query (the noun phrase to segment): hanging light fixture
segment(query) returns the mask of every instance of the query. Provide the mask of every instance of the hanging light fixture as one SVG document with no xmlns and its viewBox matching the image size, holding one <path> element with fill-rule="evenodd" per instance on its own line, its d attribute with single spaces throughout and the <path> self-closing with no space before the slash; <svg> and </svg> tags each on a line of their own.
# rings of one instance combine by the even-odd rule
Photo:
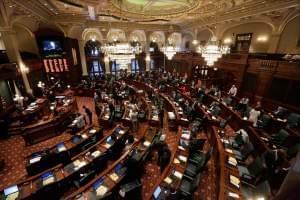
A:
<svg viewBox="0 0 300 200">
<path fill-rule="evenodd" d="M 137 41 L 137 38 L 135 38 L 135 45 L 132 45 L 128 42 L 117 42 L 120 37 L 120 32 L 119 34 L 113 37 L 113 42 L 105 45 L 100 49 L 105 53 L 105 58 L 107 59 L 116 61 L 116 63 L 120 65 L 120 69 L 126 69 L 128 68 L 128 64 L 130 64 L 132 59 L 135 59 L 135 55 L 140 53 L 142 52 L 142 48 Z M 120 2 L 120 22 L 122 22 L 122 12 L 121 5 L 122 7 L 122 2 Z M 111 25 L 109 22 L 109 26 L 111 27 Z"/>
<path fill-rule="evenodd" d="M 171 46 L 173 45 L 167 45 L 169 46 L 165 46 L 161 48 L 161 51 L 167 56 L 168 60 L 171 60 L 176 53 L 179 52 L 179 48 L 177 47 Z"/>
<path fill-rule="evenodd" d="M 208 66 L 213 66 L 216 61 L 224 54 L 226 54 L 230 52 L 230 48 L 227 46 L 220 46 L 217 44 L 217 40 L 216 37 L 213 36 L 206 46 L 198 46 L 197 52 L 200 53 L 206 62 Z"/>
<path fill-rule="evenodd" d="M 141 46 L 137 44 L 136 46 L 132 46 L 128 43 L 127 42 L 123 43 L 114 43 L 107 45 L 106 45 L 102 48 L 106 55 L 110 60 L 114 60 L 119 64 L 121 69 L 127 69 L 128 64 L 130 64 L 132 59 L 134 59 L 136 54 L 138 54 L 142 52 L 142 50 Z"/>
</svg>

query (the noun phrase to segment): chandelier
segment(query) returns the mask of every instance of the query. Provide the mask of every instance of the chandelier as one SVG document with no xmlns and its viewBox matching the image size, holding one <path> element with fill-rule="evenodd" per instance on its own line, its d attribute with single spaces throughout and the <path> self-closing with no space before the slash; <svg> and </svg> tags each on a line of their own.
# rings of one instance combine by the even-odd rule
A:
<svg viewBox="0 0 300 200">
<path fill-rule="evenodd" d="M 110 60 L 114 60 L 119 64 L 121 69 L 127 69 L 128 64 L 130 64 L 132 59 L 134 59 L 136 54 L 138 54 L 142 52 L 142 49 L 140 45 L 138 43 L 136 46 L 132 46 L 128 43 L 112 43 L 104 46 L 102 49 L 106 55 Z"/>
<path fill-rule="evenodd" d="M 215 37 L 212 37 L 212 38 L 206 46 L 199 46 L 197 52 L 200 53 L 206 62 L 208 66 L 213 66 L 216 61 L 224 54 L 226 54 L 230 52 L 230 48 L 227 46 L 219 46 Z"/>
<path fill-rule="evenodd" d="M 179 49 L 178 47 L 174 47 L 174 46 L 169 45 L 164 47 L 163 48 L 162 46 L 161 51 L 167 56 L 168 60 L 171 60 L 176 53 L 177 51 L 178 53 Z"/>
</svg>

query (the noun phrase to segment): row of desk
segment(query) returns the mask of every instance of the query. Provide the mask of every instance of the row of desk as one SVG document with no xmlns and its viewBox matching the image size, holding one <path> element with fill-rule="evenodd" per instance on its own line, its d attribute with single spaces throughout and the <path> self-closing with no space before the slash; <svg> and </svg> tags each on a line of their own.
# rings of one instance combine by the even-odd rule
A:
<svg viewBox="0 0 300 200">
<path fill-rule="evenodd" d="M 143 135 L 144 141 L 136 139 L 134 144 L 128 147 L 125 153 L 116 161 L 112 164 L 104 171 L 97 176 L 83 187 L 78 190 L 65 198 L 66 199 L 102 199 L 112 195 L 112 191 L 117 189 L 117 187 L 121 182 L 127 174 L 129 170 L 127 164 L 129 160 L 133 160 L 137 163 L 144 159 L 147 155 L 152 145 L 158 129 L 152 128 L 148 128 Z M 125 195 L 126 191 L 123 190 L 119 191 L 120 196 Z M 117 191 L 114 193 L 118 193 Z"/>
<path fill-rule="evenodd" d="M 66 191 L 74 181 L 79 181 L 91 172 L 97 173 L 105 167 L 106 167 L 106 162 L 108 159 L 107 154 L 117 148 L 121 141 L 128 132 L 128 128 L 120 127 L 118 126 L 108 135 L 102 139 L 97 143 L 91 146 L 84 151 L 72 157 L 68 163 L 63 164 L 59 164 L 54 167 L 44 171 L 21 182 L 4 190 L 4 191 L 1 195 L 7 199 L 15 197 L 19 199 L 56 199 Z M 14 188 L 18 190 L 9 194 L 7 193 L 14 190 Z M 113 133 L 116 136 L 114 141 L 112 137 Z M 92 128 L 91 135 L 95 132 Z M 91 177 L 85 177 L 88 179 Z"/>
<path fill-rule="evenodd" d="M 103 128 L 93 127 L 91 126 L 80 131 L 74 135 L 68 140 L 57 144 L 49 148 L 42 151 L 36 152 L 30 155 L 25 158 L 27 174 L 30 176 L 34 175 L 54 166 L 60 163 L 67 163 L 72 157 L 76 155 L 98 142 L 103 136 Z"/>
</svg>

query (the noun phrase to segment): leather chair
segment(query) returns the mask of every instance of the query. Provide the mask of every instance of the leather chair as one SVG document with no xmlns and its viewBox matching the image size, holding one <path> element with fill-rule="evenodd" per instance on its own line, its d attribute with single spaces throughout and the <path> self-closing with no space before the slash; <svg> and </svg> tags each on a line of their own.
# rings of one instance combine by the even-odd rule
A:
<svg viewBox="0 0 300 200">
<path fill-rule="evenodd" d="M 274 135 L 271 136 L 270 141 L 270 142 L 276 146 L 283 147 L 284 144 L 287 139 L 290 135 L 289 134 L 286 130 L 282 129 L 279 132 Z"/>
<path fill-rule="evenodd" d="M 260 157 L 256 157 L 254 161 L 251 163 L 247 165 L 238 165 L 239 172 L 241 179 L 242 184 L 243 184 L 249 187 L 254 188 L 261 182 L 267 179 L 267 168 L 265 164 L 261 158 Z"/>
<path fill-rule="evenodd" d="M 291 113 L 288 117 L 287 122 L 288 125 L 286 125 L 290 128 L 299 127 L 300 125 L 300 115 L 295 113 Z"/>
</svg>

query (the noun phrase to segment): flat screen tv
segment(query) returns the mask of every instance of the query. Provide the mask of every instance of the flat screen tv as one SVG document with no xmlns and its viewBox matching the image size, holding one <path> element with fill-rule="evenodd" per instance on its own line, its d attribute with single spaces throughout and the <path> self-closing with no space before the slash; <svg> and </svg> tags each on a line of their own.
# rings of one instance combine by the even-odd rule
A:
<svg viewBox="0 0 300 200">
<path fill-rule="evenodd" d="M 59 51 L 63 51 L 62 46 L 60 41 L 56 40 L 44 40 L 42 43 L 42 48 L 44 52 Z"/>
</svg>

